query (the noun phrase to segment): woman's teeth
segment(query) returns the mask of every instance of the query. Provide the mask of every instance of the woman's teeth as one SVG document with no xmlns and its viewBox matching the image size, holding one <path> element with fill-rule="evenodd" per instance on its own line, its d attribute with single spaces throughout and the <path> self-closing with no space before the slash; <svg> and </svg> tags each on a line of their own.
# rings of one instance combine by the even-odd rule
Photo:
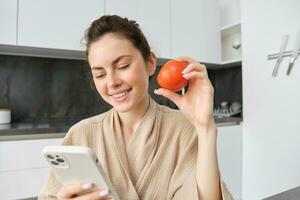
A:
<svg viewBox="0 0 300 200">
<path fill-rule="evenodd" d="M 128 91 L 124 91 L 124 92 L 116 94 L 113 95 L 114 98 L 118 98 L 124 96 L 128 93 Z"/>
</svg>

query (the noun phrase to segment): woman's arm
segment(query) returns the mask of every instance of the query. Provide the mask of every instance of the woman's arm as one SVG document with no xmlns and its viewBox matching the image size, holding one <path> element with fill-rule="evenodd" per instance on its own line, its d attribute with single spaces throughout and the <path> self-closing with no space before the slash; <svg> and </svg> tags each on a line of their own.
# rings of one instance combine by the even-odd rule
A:
<svg viewBox="0 0 300 200">
<path fill-rule="evenodd" d="M 214 199 L 218 200 L 222 199 L 220 181 L 220 177 L 218 165 L 217 153 L 216 142 L 217 134 L 217 130 L 214 122 L 212 120 L 211 124 L 208 124 L 207 127 L 199 126 L 195 126 L 196 130 L 198 134 L 198 150 L 197 157 L 196 176 L 200 199 Z"/>
<path fill-rule="evenodd" d="M 207 200 L 218 200 L 222 199 L 220 182 L 220 178 L 217 158 L 216 147 L 217 131 L 213 116 L 213 98 L 214 90 L 208 76 L 206 67 L 190 57 L 180 57 L 175 60 L 184 61 L 189 63 L 183 72 L 183 77 L 189 80 L 189 87 L 187 92 L 182 96 L 174 92 L 161 88 L 154 91 L 156 94 L 165 96 L 175 103 L 194 126 L 198 136 L 198 147 L 196 172 L 196 176 L 200 199 Z"/>
</svg>

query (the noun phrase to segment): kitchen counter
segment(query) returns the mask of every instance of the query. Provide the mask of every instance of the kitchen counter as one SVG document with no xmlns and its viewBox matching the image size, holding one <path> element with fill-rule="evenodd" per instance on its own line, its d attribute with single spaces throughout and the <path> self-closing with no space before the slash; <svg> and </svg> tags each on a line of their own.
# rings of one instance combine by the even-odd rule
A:
<svg viewBox="0 0 300 200">
<path fill-rule="evenodd" d="M 36 139 L 57 138 L 64 137 L 67 132 L 71 126 L 77 123 L 77 121 L 66 121 L 62 122 L 52 121 L 54 122 L 38 123 L 18 123 L 4 124 L 0 124 L 0 141 L 17 140 Z M 242 117 L 232 117 L 230 118 L 222 118 L 220 119 L 216 118 L 215 120 L 218 127 L 225 126 L 239 125 L 242 120 Z"/>
<path fill-rule="evenodd" d="M 23 122 L 7 124 L 0 124 L 0 141 L 15 140 L 37 139 L 56 138 L 63 138 L 71 126 L 78 122 L 76 121 L 53 121 L 51 122 L 37 122 L 35 123 Z"/>
<path fill-rule="evenodd" d="M 300 198 L 300 186 L 295 188 L 294 188 L 290 190 L 288 190 L 286 191 L 272 196 L 264 199 L 262 200 L 299 200 Z"/>
</svg>

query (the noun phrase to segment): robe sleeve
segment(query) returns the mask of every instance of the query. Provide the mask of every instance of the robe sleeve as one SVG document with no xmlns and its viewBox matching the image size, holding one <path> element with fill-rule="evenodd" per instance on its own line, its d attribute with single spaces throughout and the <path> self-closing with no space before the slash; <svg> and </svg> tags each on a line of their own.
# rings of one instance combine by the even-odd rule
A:
<svg viewBox="0 0 300 200">
<path fill-rule="evenodd" d="M 178 156 L 177 161 L 178 159 L 177 165 L 174 171 L 170 184 L 169 199 L 174 200 L 191 199 L 195 200 L 199 200 L 199 195 L 196 177 L 196 162 L 198 146 L 197 145 L 197 136 L 193 129 L 194 128 L 185 128 L 183 132 L 179 138 L 178 147 Z M 221 191 L 223 200 L 233 200 L 233 199 L 224 182 L 220 179 Z"/>
<path fill-rule="evenodd" d="M 51 169 L 49 169 L 48 175 L 44 184 L 38 196 L 38 200 L 54 200 L 58 199 L 57 197 L 57 193 L 58 193 L 62 186 L 62 184 L 55 175 Z M 62 145 L 70 145 L 72 144 L 71 131 L 72 130 L 70 130 L 65 137 L 63 141 Z"/>
<path fill-rule="evenodd" d="M 187 179 L 186 181 L 179 190 L 177 190 L 172 200 L 193 199 L 195 199 L 195 200 L 199 199 L 199 196 L 197 184 L 196 177 L 194 173 L 191 173 L 191 174 Z M 222 197 L 223 200 L 233 200 L 233 198 L 231 194 L 227 188 L 225 183 L 224 182 L 220 180 L 221 189 Z"/>
</svg>

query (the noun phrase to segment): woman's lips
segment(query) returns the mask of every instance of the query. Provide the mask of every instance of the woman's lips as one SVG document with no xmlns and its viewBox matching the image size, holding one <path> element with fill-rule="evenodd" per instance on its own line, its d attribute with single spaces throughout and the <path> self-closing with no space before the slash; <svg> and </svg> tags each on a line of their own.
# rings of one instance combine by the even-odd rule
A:
<svg viewBox="0 0 300 200">
<path fill-rule="evenodd" d="M 114 100 L 118 102 L 124 101 L 127 97 L 129 93 L 131 90 L 132 89 L 129 89 L 127 90 L 113 94 L 114 95 L 111 95 Z"/>
</svg>

